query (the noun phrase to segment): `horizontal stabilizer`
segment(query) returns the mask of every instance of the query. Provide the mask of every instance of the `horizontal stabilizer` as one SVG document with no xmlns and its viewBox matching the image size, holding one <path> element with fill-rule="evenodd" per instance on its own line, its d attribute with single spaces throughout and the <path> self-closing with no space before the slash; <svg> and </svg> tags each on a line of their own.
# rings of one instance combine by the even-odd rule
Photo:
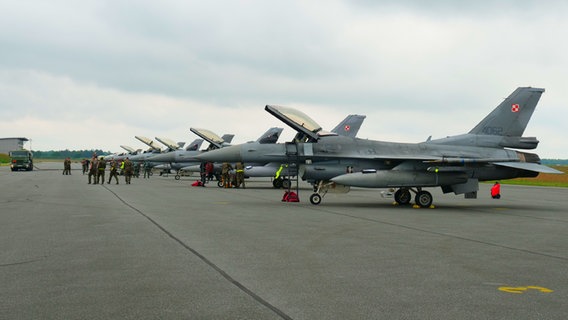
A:
<svg viewBox="0 0 568 320">
<path fill-rule="evenodd" d="M 525 170 L 542 173 L 557 174 L 563 174 L 563 172 L 546 166 L 535 163 L 523 162 L 494 162 L 493 164 L 495 165 Z"/>
</svg>

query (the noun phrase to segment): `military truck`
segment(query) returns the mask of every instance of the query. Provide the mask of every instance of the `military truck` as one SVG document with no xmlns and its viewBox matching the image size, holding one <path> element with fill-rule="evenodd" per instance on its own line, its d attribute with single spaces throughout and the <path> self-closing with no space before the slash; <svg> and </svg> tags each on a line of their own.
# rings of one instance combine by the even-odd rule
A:
<svg viewBox="0 0 568 320">
<path fill-rule="evenodd" d="M 10 166 L 12 171 L 24 170 L 29 171 L 33 171 L 33 154 L 30 150 L 21 149 L 23 150 L 12 151 L 8 152 L 11 159 Z"/>
</svg>

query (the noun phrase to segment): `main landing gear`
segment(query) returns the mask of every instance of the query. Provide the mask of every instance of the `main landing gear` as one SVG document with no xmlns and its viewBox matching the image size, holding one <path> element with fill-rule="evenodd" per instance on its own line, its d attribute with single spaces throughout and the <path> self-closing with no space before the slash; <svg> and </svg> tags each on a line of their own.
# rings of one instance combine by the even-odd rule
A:
<svg viewBox="0 0 568 320">
<path fill-rule="evenodd" d="M 424 190 L 420 187 L 412 188 L 404 187 L 398 189 L 394 194 L 394 199 L 398 205 L 404 205 L 410 204 L 413 192 L 415 195 L 414 199 L 416 205 L 422 208 L 430 208 L 433 202 L 433 198 L 430 192 Z M 339 189 L 335 183 L 331 182 L 320 181 L 314 184 L 314 193 L 310 197 L 310 202 L 314 205 L 320 204 L 323 198 L 329 191 L 336 192 L 340 192 L 344 193 L 348 191 L 348 189 Z"/>
<path fill-rule="evenodd" d="M 397 203 L 401 205 L 405 205 L 410 203 L 412 197 L 411 192 L 415 193 L 415 204 L 422 208 L 427 208 L 431 206 L 433 201 L 433 198 L 430 192 L 422 190 L 419 186 L 416 190 L 409 188 L 401 188 L 396 191 L 394 195 L 394 199 Z"/>
<path fill-rule="evenodd" d="M 281 189 L 282 188 L 286 189 L 290 188 L 291 184 L 291 183 L 290 179 L 286 178 L 279 177 L 279 178 L 273 180 L 273 187 L 277 189 Z"/>
</svg>

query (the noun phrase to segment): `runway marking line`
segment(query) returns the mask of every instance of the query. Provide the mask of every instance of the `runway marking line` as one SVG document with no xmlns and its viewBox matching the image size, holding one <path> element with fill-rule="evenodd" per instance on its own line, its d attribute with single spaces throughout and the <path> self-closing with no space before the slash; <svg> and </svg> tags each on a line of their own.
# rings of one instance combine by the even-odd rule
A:
<svg viewBox="0 0 568 320">
<path fill-rule="evenodd" d="M 505 292 L 517 294 L 522 294 L 528 291 L 529 290 L 535 290 L 539 291 L 543 293 L 551 293 L 554 291 L 553 290 L 546 288 L 538 286 L 528 286 L 524 287 L 499 287 L 498 289 Z"/>
</svg>

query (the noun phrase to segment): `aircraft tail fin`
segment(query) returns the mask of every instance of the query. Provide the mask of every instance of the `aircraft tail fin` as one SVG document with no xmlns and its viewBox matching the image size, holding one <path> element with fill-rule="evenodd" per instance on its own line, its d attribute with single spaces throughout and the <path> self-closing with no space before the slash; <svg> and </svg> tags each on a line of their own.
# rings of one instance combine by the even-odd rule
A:
<svg viewBox="0 0 568 320">
<path fill-rule="evenodd" d="M 468 133 L 470 134 L 485 135 L 493 135 L 511 137 L 521 137 L 529 121 L 544 90 L 545 89 L 526 87 L 518 88 Z"/>
<path fill-rule="evenodd" d="M 471 145 L 485 147 L 501 147 L 523 149 L 535 149 L 538 145 L 539 141 L 534 137 L 524 137 L 522 136 L 531 117 L 542 94 L 545 90 L 540 88 L 524 87 L 519 87 L 512 93 L 468 133 L 466 134 L 434 140 L 428 140 L 427 143 L 457 144 L 464 145 Z"/>
<path fill-rule="evenodd" d="M 283 130 L 283 128 L 273 127 L 269 129 L 255 141 L 259 142 L 257 143 L 266 144 L 271 144 L 276 143 L 280 136 Z"/>
<path fill-rule="evenodd" d="M 221 137 L 221 138 L 224 142 L 230 144 L 232 141 L 234 137 L 234 134 L 226 134 Z"/>
<path fill-rule="evenodd" d="M 331 132 L 339 135 L 344 136 L 355 138 L 366 116 L 353 114 L 354 115 L 349 115 L 334 128 Z"/>
<path fill-rule="evenodd" d="M 193 142 L 189 143 L 185 149 L 187 151 L 198 151 L 201 146 L 204 140 L 197 138 L 199 139 L 195 139 Z"/>
</svg>

